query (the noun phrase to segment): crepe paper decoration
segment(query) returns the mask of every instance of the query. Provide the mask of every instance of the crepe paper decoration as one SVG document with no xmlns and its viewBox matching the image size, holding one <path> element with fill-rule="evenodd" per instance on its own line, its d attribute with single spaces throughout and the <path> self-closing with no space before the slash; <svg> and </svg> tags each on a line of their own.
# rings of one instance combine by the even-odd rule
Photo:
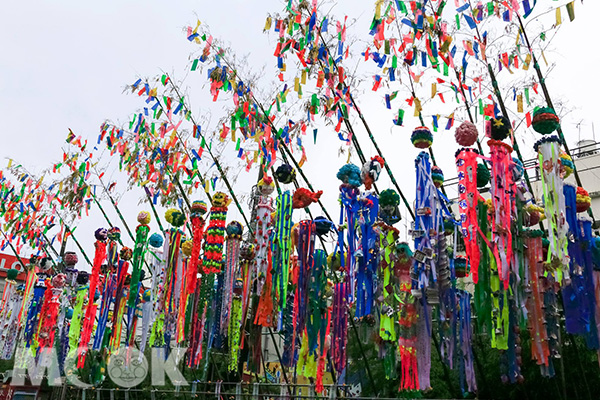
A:
<svg viewBox="0 0 600 400">
<path fill-rule="evenodd" d="M 374 194 L 367 194 L 361 201 L 360 217 L 358 222 L 360 226 L 361 236 L 359 247 L 356 253 L 358 267 L 356 277 L 356 309 L 355 316 L 358 318 L 367 318 L 372 319 L 372 309 L 374 300 L 373 295 L 373 290 L 377 275 L 377 256 L 370 250 L 376 247 L 378 236 L 373 226 L 377 222 L 379 207 L 379 199 Z"/>
<path fill-rule="evenodd" d="M 221 334 L 226 335 L 230 325 L 230 313 L 232 305 L 234 290 L 241 291 L 241 287 L 237 289 L 233 288 L 240 276 L 239 266 L 240 250 L 240 246 L 243 229 L 241 224 L 236 221 L 232 221 L 227 225 L 226 230 L 227 235 L 226 242 L 226 252 L 223 289 L 220 326 Z M 239 302 L 240 310 L 235 310 L 241 312 L 241 301 Z M 238 316 L 241 318 L 241 314 Z"/>
<path fill-rule="evenodd" d="M 553 132 L 560 126 L 559 119 L 555 112 L 552 108 L 548 107 L 542 107 L 536 109 L 533 114 L 532 125 L 533 129 L 537 132 L 543 134 L 549 134 Z"/>
<path fill-rule="evenodd" d="M 274 176 L 279 182 L 284 184 L 288 184 L 294 181 L 296 174 L 296 173 L 292 166 L 288 164 L 281 164 L 277 169 L 274 174 Z"/>
<path fill-rule="evenodd" d="M 478 133 L 477 129 L 475 125 L 469 121 L 465 121 L 455 130 L 455 139 L 458 144 L 465 147 L 472 146 L 476 142 L 478 137 Z"/>
<path fill-rule="evenodd" d="M 550 272 L 554 274 L 557 281 L 561 282 L 565 279 L 569 279 L 569 272 L 568 265 L 569 261 L 568 250 L 568 224 L 565 219 L 566 213 L 566 209 L 565 198 L 563 188 L 564 183 L 561 177 L 560 144 L 558 137 L 554 136 L 546 136 L 534 144 L 534 148 L 538 153 L 539 166 L 542 173 L 541 178 L 543 193 L 543 199 L 546 217 L 550 227 L 548 230 L 548 237 L 550 245 L 546 262 L 549 264 Z"/>
<path fill-rule="evenodd" d="M 293 210 L 292 203 L 292 197 L 289 191 L 285 191 L 277 197 L 276 219 L 270 248 L 272 253 L 273 294 L 278 300 L 278 305 L 281 309 L 285 309 L 288 286 L 291 246 L 292 214 Z"/>
<path fill-rule="evenodd" d="M 526 280 L 529 291 L 526 301 L 526 305 L 528 313 L 528 328 L 530 332 L 532 347 L 532 357 L 540 367 L 542 371 L 547 370 L 550 366 L 551 361 L 548 343 L 548 338 L 545 323 L 544 306 L 544 289 L 543 280 L 544 273 L 543 264 L 542 231 L 526 231 L 525 243 L 526 247 L 526 259 L 527 271 Z"/>
<path fill-rule="evenodd" d="M 385 164 L 385 161 L 379 156 L 375 156 L 369 161 L 364 163 L 361 172 L 361 178 L 367 190 L 371 190 L 373 182 L 376 182 L 379 177 L 381 170 Z"/>
<path fill-rule="evenodd" d="M 264 177 L 262 186 L 259 181 L 258 187 L 260 195 L 258 199 L 258 203 L 256 207 L 256 214 L 254 244 L 255 258 L 255 269 L 251 274 L 257 277 L 257 282 L 256 293 L 260 294 L 266 279 L 268 260 L 268 255 L 270 246 L 269 241 L 269 232 L 272 222 L 271 214 L 274 210 L 272 204 L 272 200 L 269 196 L 273 191 L 270 184 L 267 184 Z"/>
<path fill-rule="evenodd" d="M 413 145 L 417 148 L 424 149 L 431 147 L 433 140 L 433 136 L 427 127 L 421 126 L 423 127 L 418 127 L 412 132 L 411 137 L 411 141 Z"/>
<path fill-rule="evenodd" d="M 331 319 L 332 323 L 331 332 L 331 352 L 333 367 L 336 371 L 338 378 L 338 382 L 342 384 L 345 382 L 345 372 L 347 356 L 346 350 L 347 348 L 348 317 L 347 300 L 349 292 L 347 283 L 341 282 L 334 285 L 334 294 Z"/>
<path fill-rule="evenodd" d="M 510 155 L 512 152 L 512 147 L 498 140 L 491 139 L 487 142 L 490 149 L 490 163 L 491 185 L 490 190 L 493 208 L 491 211 L 492 215 L 492 237 L 493 251 L 499 274 L 499 279 L 504 285 L 504 290 L 508 289 L 509 281 L 509 272 L 513 255 L 513 250 L 511 225 L 512 215 L 515 206 L 513 198 L 516 192 L 510 169 L 512 162 Z"/>
<path fill-rule="evenodd" d="M 566 183 L 563 187 L 566 205 L 566 217 L 569 228 L 569 234 L 572 238 L 569 242 L 568 247 L 570 259 L 569 267 L 570 275 L 570 281 L 565 281 L 562 289 L 566 332 L 583 336 L 589 349 L 598 349 L 600 345 L 594 311 L 598 306 L 595 300 L 593 281 L 593 263 L 590 249 L 594 247 L 592 235 L 592 222 L 589 217 L 577 215 L 577 189 L 572 185 Z"/>
<path fill-rule="evenodd" d="M 89 289 L 87 298 L 88 302 L 85 313 L 78 352 L 78 368 L 83 367 L 85 359 L 88 349 L 87 349 L 94 327 L 95 318 L 97 309 L 96 296 L 96 292 L 100 276 L 100 270 L 102 265 L 106 259 L 107 255 L 106 248 L 106 240 L 109 232 L 104 228 L 96 229 L 95 235 L 96 239 L 95 246 L 95 254 L 89 281 Z"/>
<path fill-rule="evenodd" d="M 310 190 L 303 188 L 298 188 L 294 193 L 292 201 L 292 207 L 295 209 L 305 208 L 309 206 L 309 205 L 318 201 L 323 192 L 324 191 L 311 192 Z"/>
<path fill-rule="evenodd" d="M 415 160 L 416 178 L 415 220 L 413 229 L 411 233 L 414 239 L 415 253 L 415 261 L 413 265 L 412 282 L 413 295 L 418 298 L 422 296 L 425 290 L 437 280 L 437 273 L 434 260 L 432 239 L 436 240 L 438 231 L 442 226 L 442 213 L 440 207 L 440 200 L 437 189 L 435 187 L 431 175 L 431 166 L 429 156 L 426 152 L 421 152 Z"/>
<path fill-rule="evenodd" d="M 223 245 L 225 238 L 225 225 L 228 208 L 230 201 L 228 196 L 222 192 L 218 192 L 213 195 L 212 204 L 210 211 L 209 223 L 206 232 L 206 236 L 204 246 L 204 257 L 202 265 L 203 273 L 217 273 L 221 271 L 223 262 L 222 257 L 223 249 Z"/>
<path fill-rule="evenodd" d="M 118 242 L 120 239 L 120 229 L 117 227 L 111 227 L 108 231 L 107 236 L 109 240 L 108 243 L 107 260 L 108 268 L 105 274 L 104 283 L 102 289 L 101 304 L 98 319 L 96 331 L 92 348 L 96 351 L 100 350 L 104 342 L 104 338 L 109 318 L 110 309 L 115 299 L 115 292 L 118 278 L 117 273 L 119 262 Z"/>
<path fill-rule="evenodd" d="M 198 272 L 198 264 L 200 260 L 200 255 L 202 244 L 203 231 L 205 222 L 203 218 L 207 211 L 207 206 L 205 202 L 201 201 L 194 201 L 191 207 L 190 218 L 192 226 L 192 248 L 186 272 L 186 287 L 185 291 L 186 295 L 186 305 L 187 303 L 187 298 L 195 292 Z"/>
<path fill-rule="evenodd" d="M 577 213 L 582 213 L 587 211 L 591 206 L 591 198 L 589 194 L 586 190 L 581 187 L 577 187 L 576 192 L 576 209 Z"/>
</svg>

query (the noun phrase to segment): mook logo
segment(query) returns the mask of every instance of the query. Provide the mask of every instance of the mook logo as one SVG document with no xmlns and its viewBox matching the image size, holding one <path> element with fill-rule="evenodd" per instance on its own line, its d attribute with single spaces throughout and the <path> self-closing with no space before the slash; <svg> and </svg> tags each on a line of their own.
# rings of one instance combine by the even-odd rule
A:
<svg viewBox="0 0 600 400">
<path fill-rule="evenodd" d="M 183 347 L 170 349 L 168 353 L 166 348 L 152 348 L 150 362 L 144 354 L 134 347 L 122 346 L 110 354 L 107 361 L 106 370 L 108 376 L 115 385 L 124 388 L 132 388 L 141 384 L 150 374 L 151 386 L 165 386 L 167 376 L 174 386 L 185 386 L 189 385 L 178 366 L 183 359 L 188 348 Z M 31 348 L 25 348 L 17 351 L 11 383 L 12 386 L 25 386 L 27 377 L 32 386 L 40 386 L 45 376 L 49 386 L 61 386 L 67 383 L 76 387 L 85 389 L 92 388 L 93 385 L 82 381 L 77 373 L 77 352 L 73 352 L 65 359 L 64 368 L 64 376 L 61 375 L 56 349 L 44 349 L 37 356 Z"/>
</svg>

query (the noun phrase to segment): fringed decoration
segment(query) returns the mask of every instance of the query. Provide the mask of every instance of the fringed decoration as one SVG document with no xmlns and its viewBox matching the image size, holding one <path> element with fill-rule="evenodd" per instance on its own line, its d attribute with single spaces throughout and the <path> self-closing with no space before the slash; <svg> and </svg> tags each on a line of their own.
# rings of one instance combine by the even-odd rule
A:
<svg viewBox="0 0 600 400">
<path fill-rule="evenodd" d="M 97 287 L 100 280 L 101 267 L 107 257 L 106 244 L 107 231 L 103 229 L 96 230 L 95 254 L 89 281 L 88 302 L 85 313 L 81 335 L 81 339 L 79 343 L 78 358 L 78 369 L 83 367 L 89 344 L 94 326 L 97 308 L 98 304 L 96 303 L 95 298 Z"/>
<path fill-rule="evenodd" d="M 513 250 L 511 226 L 511 215 L 514 206 L 513 199 L 515 195 L 514 189 L 513 176 L 511 170 L 511 166 L 513 162 L 510 155 L 513 149 L 507 144 L 500 141 L 491 139 L 487 142 L 490 149 L 491 181 L 491 185 L 490 192 L 493 206 L 491 210 L 492 220 L 492 225 L 491 229 L 492 235 L 493 252 L 498 270 L 500 280 L 503 284 L 504 290 L 508 289 L 510 277 L 509 276 L 510 267 L 513 256 Z"/>
<path fill-rule="evenodd" d="M 373 303 L 373 291 L 377 268 L 377 246 L 378 236 L 374 230 L 373 226 L 377 219 L 379 211 L 379 201 L 376 195 L 368 194 L 361 201 L 360 216 L 358 221 L 361 234 L 360 248 L 357 253 L 358 259 L 356 310 L 355 317 L 360 318 L 371 316 Z"/>
<path fill-rule="evenodd" d="M 555 135 L 538 140 L 533 148 L 538 152 L 538 156 L 543 192 L 543 198 L 545 213 L 549 227 L 548 231 L 549 249 L 546 261 L 549 265 L 551 273 L 555 274 L 556 281 L 562 284 L 563 279 L 569 279 L 568 231 L 569 227 L 566 218 L 566 207 L 563 189 L 563 174 L 560 156 L 560 140 Z"/>
<path fill-rule="evenodd" d="M 459 150 L 456 156 L 456 162 L 458 173 L 459 213 L 461 225 L 461 232 L 464 240 L 466 253 L 473 281 L 476 285 L 478 281 L 478 269 L 481 256 L 479 245 L 477 240 L 479 228 L 477 214 L 477 204 L 480 197 L 477 186 L 477 162 L 478 154 L 476 150 L 463 148 Z"/>
<path fill-rule="evenodd" d="M 331 350 L 332 354 L 333 365 L 337 373 L 338 384 L 344 384 L 345 381 L 346 355 L 347 342 L 348 306 L 347 302 L 349 293 L 348 284 L 345 282 L 335 284 L 332 314 L 333 325 L 331 330 L 332 338 L 332 346 Z"/>
<path fill-rule="evenodd" d="M 292 200 L 289 190 L 277 196 L 277 210 L 274 236 L 272 242 L 271 248 L 273 260 L 272 259 L 273 277 L 273 288 L 274 294 L 279 300 L 278 306 L 281 310 L 285 309 L 289 275 L 289 263 L 291 248 L 292 211 Z"/>
</svg>

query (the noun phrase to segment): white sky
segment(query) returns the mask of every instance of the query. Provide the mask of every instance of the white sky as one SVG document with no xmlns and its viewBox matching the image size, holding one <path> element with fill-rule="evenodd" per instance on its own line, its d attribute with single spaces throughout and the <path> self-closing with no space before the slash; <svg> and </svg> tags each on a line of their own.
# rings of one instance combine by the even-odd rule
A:
<svg viewBox="0 0 600 400">
<path fill-rule="evenodd" d="M 60 159 L 69 127 L 94 144 L 101 124 L 106 118 L 123 123 L 144 104 L 137 96 L 122 94 L 124 86 L 140 77 L 152 77 L 163 71 L 174 71 L 182 77 L 190 52 L 198 49 L 185 39 L 184 28 L 199 19 L 209 25 L 212 34 L 229 44 L 235 53 L 248 55 L 254 71 L 264 66 L 269 82 L 274 81 L 274 37 L 262 33 L 266 14 L 283 10 L 284 2 L 272 0 L 250 1 L 236 0 L 206 1 L 117 1 L 91 2 L 55 0 L 51 1 L 14 1 L 4 5 L 0 18 L 0 114 L 1 126 L 0 167 L 4 169 L 10 156 L 36 174 Z M 592 122 L 600 129 L 597 108 L 598 79 L 596 75 L 600 58 L 595 45 L 597 16 L 600 12 L 600 2 L 587 0 L 584 5 L 576 1 L 576 20 L 570 23 L 563 7 L 563 25 L 546 57 L 555 67 L 547 81 L 552 98 L 566 100 L 574 110 L 563 122 L 563 129 L 571 146 L 579 139 L 579 132 L 575 124 L 581 120 L 581 138 L 592 138 Z M 413 200 L 413 161 L 418 152 L 407 141 L 415 121 L 405 118 L 407 128 L 392 128 L 390 113 L 384 110 L 383 91 L 374 95 L 367 94 L 362 104 L 367 117 L 384 144 L 384 154 L 406 188 L 405 195 Z M 323 149 L 323 138 L 327 133 L 322 128 L 318 134 L 321 147 L 307 146 L 309 160 L 306 171 L 314 186 L 325 190 L 324 198 L 331 214 L 338 215 L 336 171 L 346 161 L 345 156 L 336 160 L 337 148 Z M 359 18 L 354 28 L 361 40 L 370 40 L 367 34 L 373 12 L 373 1 L 343 0 L 335 6 L 336 13 Z M 455 176 L 453 162 L 456 145 L 450 132 L 446 131 L 445 138 L 434 143 L 434 152 L 447 177 Z M 106 224 L 94 206 L 88 219 L 82 220 L 76 233 L 92 257 L 93 229 Z M 121 205 L 131 226 L 135 227 L 136 212 L 146 207 L 135 205 L 142 193 L 139 188 L 123 196 Z M 186 79 L 184 84 L 192 92 L 207 92 L 205 76 L 197 75 Z M 375 154 L 362 130 L 357 133 L 369 157 Z M 538 0 L 538 9 L 564 3 L 560 1 Z M 193 104 L 194 109 L 214 109 L 206 95 L 202 104 Z M 256 179 L 253 174 L 239 179 L 247 190 Z M 106 208 L 112 220 L 117 221 L 116 215 L 107 203 Z M 328 157 L 326 175 L 322 164 L 324 157 Z M 390 183 L 382 176 L 382 189 Z M 352 50 L 357 54 L 365 49 L 358 47 Z M 442 136 L 445 120 L 440 123 Z M 445 142 L 452 146 L 446 152 Z"/>
</svg>

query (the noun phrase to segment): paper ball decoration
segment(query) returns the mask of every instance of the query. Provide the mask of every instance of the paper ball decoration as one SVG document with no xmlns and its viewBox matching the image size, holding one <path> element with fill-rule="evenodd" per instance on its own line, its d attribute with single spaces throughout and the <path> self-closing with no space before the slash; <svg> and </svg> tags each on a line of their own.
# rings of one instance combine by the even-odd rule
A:
<svg viewBox="0 0 600 400">
<path fill-rule="evenodd" d="M 344 183 L 350 185 L 354 187 L 358 187 L 362 184 L 361 171 L 359 167 L 351 163 L 350 163 L 341 167 L 337 173 L 336 177 Z"/>
<path fill-rule="evenodd" d="M 466 277 L 467 273 L 467 259 L 463 256 L 457 256 L 454 258 L 454 262 L 455 276 L 458 278 L 462 278 Z"/>
<path fill-rule="evenodd" d="M 242 260 L 249 260 L 247 261 L 254 259 L 255 253 L 255 248 L 253 244 L 248 242 L 243 242 L 240 247 L 240 256 Z"/>
<path fill-rule="evenodd" d="M 192 240 L 187 240 L 181 244 L 181 250 L 184 256 L 186 257 L 190 257 L 192 253 L 193 244 Z"/>
<path fill-rule="evenodd" d="M 432 166 L 431 170 L 431 174 L 433 182 L 436 188 L 439 188 L 443 185 L 444 181 L 444 175 L 442 169 L 437 166 Z"/>
<path fill-rule="evenodd" d="M 95 238 L 100 241 L 104 241 L 106 240 L 108 236 L 108 232 L 106 228 L 100 228 L 96 230 L 94 234 Z"/>
<path fill-rule="evenodd" d="M 272 194 L 274 192 L 275 188 L 275 184 L 273 178 L 270 177 L 266 175 L 257 183 L 257 188 L 260 195 L 263 196 L 268 196 Z"/>
<path fill-rule="evenodd" d="M 510 134 L 512 130 L 511 122 L 506 116 L 500 116 L 496 119 L 495 117 L 487 122 L 486 128 L 488 136 L 495 140 L 501 141 L 507 138 Z"/>
<path fill-rule="evenodd" d="M 208 210 L 207 205 L 204 201 L 199 200 L 193 201 L 191 207 L 191 212 L 192 216 L 197 217 L 201 217 L 206 214 L 207 210 Z"/>
<path fill-rule="evenodd" d="M 413 253 L 407 242 L 401 242 L 396 245 L 396 250 L 398 257 L 398 262 L 400 267 L 409 267 L 412 263 L 412 259 Z"/>
<path fill-rule="evenodd" d="M 185 222 L 185 215 L 180 211 L 176 209 L 173 208 L 166 211 L 165 216 L 166 221 L 170 223 L 173 227 L 178 227 L 182 226 Z"/>
<path fill-rule="evenodd" d="M 329 220 L 322 216 L 319 216 L 314 219 L 316 230 L 317 235 L 322 236 L 328 234 L 332 229 L 334 225 L 332 221 Z"/>
<path fill-rule="evenodd" d="M 469 121 L 465 121 L 455 130 L 455 139 L 458 144 L 465 147 L 471 146 L 477 141 L 478 135 L 477 127 Z"/>
<path fill-rule="evenodd" d="M 154 233 L 150 236 L 149 241 L 149 245 L 155 248 L 158 248 L 162 246 L 164 242 L 163 236 L 158 233 Z"/>
<path fill-rule="evenodd" d="M 525 226 L 530 227 L 536 225 L 545 218 L 544 209 L 534 204 L 529 204 L 524 208 L 523 223 Z"/>
<path fill-rule="evenodd" d="M 397 192 L 393 189 L 385 189 L 380 193 L 379 198 L 379 203 L 381 207 L 390 206 L 395 207 L 399 205 L 400 203 L 400 197 Z"/>
<path fill-rule="evenodd" d="M 120 239 L 121 233 L 120 228 L 116 227 L 110 227 L 107 234 L 109 240 L 116 241 L 117 241 Z"/>
<path fill-rule="evenodd" d="M 241 236 L 243 232 L 243 227 L 241 223 L 237 221 L 232 221 L 227 225 L 226 230 L 228 237 L 241 237 Z"/>
<path fill-rule="evenodd" d="M 145 302 L 149 302 L 151 299 L 151 289 L 146 289 L 143 294 L 142 300 Z"/>
<path fill-rule="evenodd" d="M 147 225 L 149 224 L 151 220 L 151 216 L 149 212 L 145 211 L 140 211 L 137 217 L 138 224 Z"/>
<path fill-rule="evenodd" d="M 559 119 L 555 112 L 552 108 L 548 107 L 543 107 L 535 110 L 533 115 L 532 124 L 533 129 L 537 132 L 543 134 L 549 134 L 555 131 L 559 127 L 560 123 Z"/>
<path fill-rule="evenodd" d="M 424 149 L 431 147 L 433 140 L 433 136 L 430 131 L 427 127 L 422 126 L 416 128 L 412 133 L 411 137 L 411 141 L 414 147 Z"/>
<path fill-rule="evenodd" d="M 361 172 L 361 178 L 367 190 L 371 190 L 372 185 L 379 177 L 381 170 L 384 166 L 385 162 L 383 158 L 379 156 L 374 156 L 370 161 L 366 161 L 363 165 Z"/>
<path fill-rule="evenodd" d="M 68 319 L 72 319 L 73 315 L 74 312 L 72 308 L 68 308 L 65 313 L 65 317 Z"/>
<path fill-rule="evenodd" d="M 129 248 L 124 246 L 120 251 L 119 255 L 122 260 L 127 261 L 131 260 L 133 253 L 132 249 Z"/>
<path fill-rule="evenodd" d="M 559 160 L 561 164 L 561 175 L 563 179 L 565 179 L 572 174 L 574 169 L 574 165 L 571 157 L 565 152 L 561 150 L 560 154 L 559 155 Z"/>
<path fill-rule="evenodd" d="M 56 288 L 63 288 L 66 280 L 66 275 L 62 273 L 59 273 L 52 278 L 52 285 Z"/>
<path fill-rule="evenodd" d="M 512 158 L 513 164 L 510 165 L 510 169 L 512 173 L 513 181 L 518 181 L 523 177 L 524 173 L 524 167 L 522 162 L 517 158 Z"/>
<path fill-rule="evenodd" d="M 88 283 L 89 279 L 89 275 L 87 272 L 83 271 L 79 271 L 77 276 L 76 281 L 79 285 L 85 285 Z"/>
<path fill-rule="evenodd" d="M 288 184 L 294 181 L 296 174 L 296 172 L 292 166 L 288 164 L 281 164 L 277 169 L 274 174 L 275 178 L 281 183 Z"/>
<path fill-rule="evenodd" d="M 6 276 L 6 280 L 10 281 L 14 283 L 18 275 L 19 271 L 16 269 L 9 269 L 7 272 Z"/>
<path fill-rule="evenodd" d="M 65 253 L 63 259 L 65 265 L 69 267 L 76 265 L 78 261 L 78 257 L 76 253 L 69 251 Z"/>
<path fill-rule="evenodd" d="M 585 189 L 581 187 L 577 187 L 576 194 L 576 209 L 577 213 L 579 213 L 586 212 L 591 206 L 591 198 L 588 193 Z"/>
<path fill-rule="evenodd" d="M 488 168 L 482 163 L 478 163 L 477 168 L 477 188 L 481 188 L 485 186 L 489 183 L 490 179 L 491 176 Z"/>
</svg>

